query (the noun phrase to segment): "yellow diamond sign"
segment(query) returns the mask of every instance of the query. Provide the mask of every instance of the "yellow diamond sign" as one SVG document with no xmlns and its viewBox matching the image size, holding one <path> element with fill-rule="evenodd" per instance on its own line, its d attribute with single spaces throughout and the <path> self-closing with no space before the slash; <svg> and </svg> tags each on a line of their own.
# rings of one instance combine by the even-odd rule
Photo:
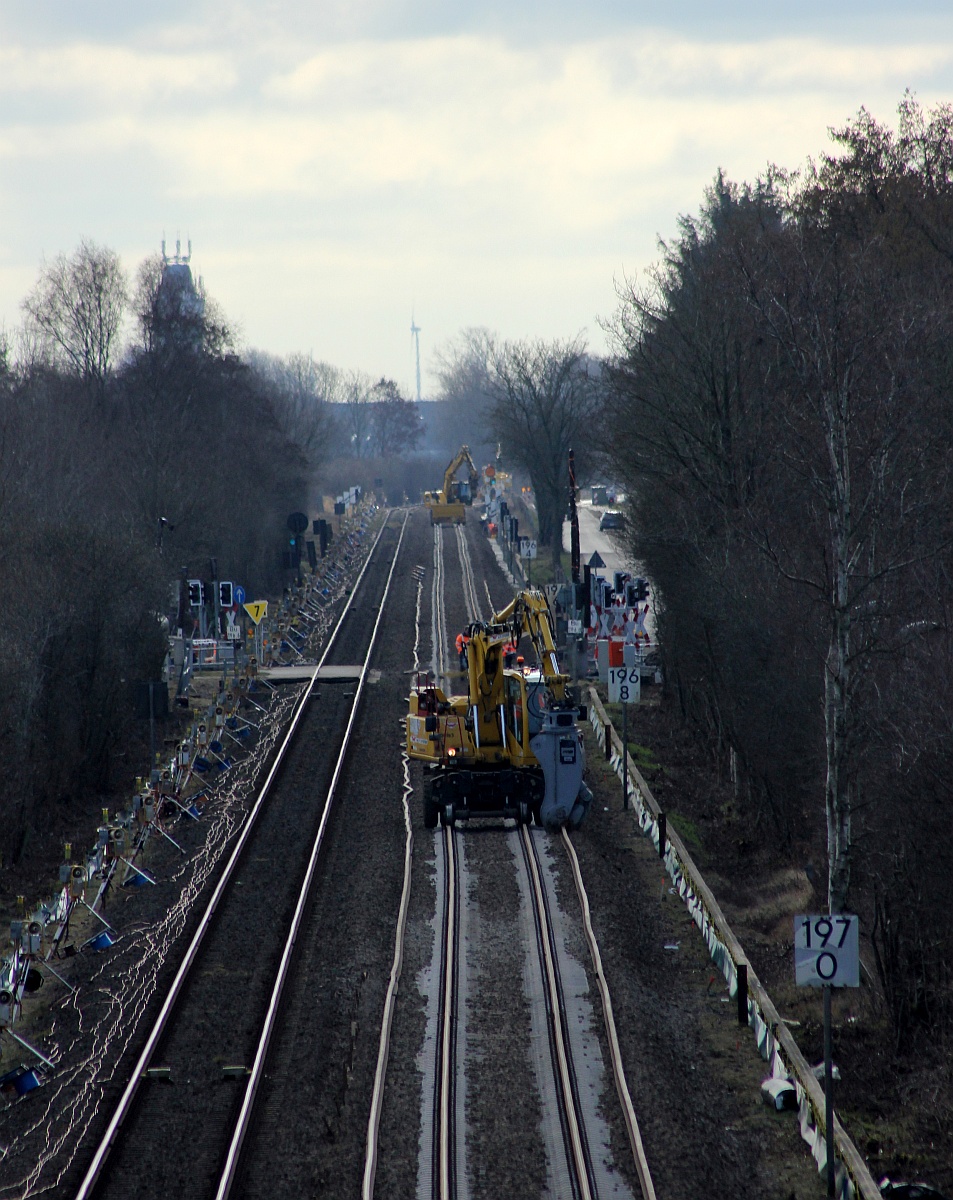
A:
<svg viewBox="0 0 953 1200">
<path fill-rule="evenodd" d="M 256 626 L 257 626 L 266 615 L 267 617 L 268 605 L 267 601 L 255 601 L 246 603 L 242 606 Z"/>
</svg>

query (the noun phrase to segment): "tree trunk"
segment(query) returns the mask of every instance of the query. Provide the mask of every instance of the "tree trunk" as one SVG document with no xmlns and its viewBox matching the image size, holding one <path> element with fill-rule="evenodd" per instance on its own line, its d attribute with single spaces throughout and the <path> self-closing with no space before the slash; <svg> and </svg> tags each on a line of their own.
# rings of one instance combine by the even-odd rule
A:
<svg viewBox="0 0 953 1200">
<path fill-rule="evenodd" d="M 848 733 L 848 714 L 849 664 L 847 658 L 848 622 L 836 619 L 827 659 L 825 678 L 825 719 L 827 762 L 826 793 L 829 880 L 828 893 L 829 912 L 834 913 L 843 911 L 846 905 L 850 879 L 851 811 Z"/>
<path fill-rule="evenodd" d="M 851 834 L 850 736 L 851 716 L 851 648 L 850 567 L 852 520 L 849 443 L 850 401 L 846 386 L 825 396 L 824 411 L 831 475 L 831 500 L 830 511 L 833 570 L 830 641 L 825 670 L 825 722 L 827 762 L 826 805 L 828 844 L 828 903 L 830 913 L 842 912 L 846 906 L 850 880 Z"/>
</svg>

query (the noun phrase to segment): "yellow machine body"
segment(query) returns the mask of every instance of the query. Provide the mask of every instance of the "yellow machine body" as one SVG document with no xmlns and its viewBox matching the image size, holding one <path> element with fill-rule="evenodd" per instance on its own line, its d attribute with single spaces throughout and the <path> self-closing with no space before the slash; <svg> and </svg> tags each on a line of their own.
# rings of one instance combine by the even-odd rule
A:
<svg viewBox="0 0 953 1200">
<path fill-rule="evenodd" d="M 534 817 L 540 822 L 543 806 L 554 790 L 553 771 L 559 771 L 560 787 L 571 789 L 573 802 L 581 783 L 584 757 L 576 719 L 580 712 L 568 695 L 569 678 L 558 669 L 553 620 L 545 595 L 529 588 L 489 621 L 468 626 L 466 694 L 449 695 L 429 677 L 419 677 L 410 695 L 406 734 L 408 755 L 429 765 L 424 798 L 425 825 L 433 828 L 438 820 L 501 815 L 527 822 Z M 522 638 L 530 638 L 537 662 L 525 666 L 518 652 Z M 546 768 L 538 754 L 549 757 L 558 740 L 559 767 Z M 558 808 L 567 820 L 566 803 L 561 799 Z"/>
<path fill-rule="evenodd" d="M 471 505 L 479 480 L 479 475 L 467 445 L 463 445 L 448 465 L 445 472 L 442 490 L 424 492 L 424 503 L 430 510 L 432 524 L 442 524 L 465 523 L 467 506 Z M 456 480 L 456 473 L 465 463 L 468 467 L 468 476 L 466 480 Z"/>
</svg>

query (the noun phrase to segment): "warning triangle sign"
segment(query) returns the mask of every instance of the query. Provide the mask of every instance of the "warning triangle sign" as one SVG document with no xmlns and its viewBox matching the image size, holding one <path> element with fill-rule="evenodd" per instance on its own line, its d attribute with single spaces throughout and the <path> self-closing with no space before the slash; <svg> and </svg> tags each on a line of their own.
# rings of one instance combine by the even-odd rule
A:
<svg viewBox="0 0 953 1200">
<path fill-rule="evenodd" d="M 257 626 L 267 614 L 268 610 L 268 601 L 254 601 L 243 604 L 243 607 L 255 625 Z"/>
</svg>

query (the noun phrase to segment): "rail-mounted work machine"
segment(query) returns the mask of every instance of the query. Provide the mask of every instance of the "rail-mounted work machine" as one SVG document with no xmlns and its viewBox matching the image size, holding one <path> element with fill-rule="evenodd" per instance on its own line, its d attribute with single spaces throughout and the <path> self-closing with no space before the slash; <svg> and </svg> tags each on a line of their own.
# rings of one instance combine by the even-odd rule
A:
<svg viewBox="0 0 953 1200">
<path fill-rule="evenodd" d="M 425 763 L 424 820 L 428 828 L 474 817 L 511 817 L 522 823 L 536 822 L 550 828 L 579 827 L 592 799 L 584 781 L 584 745 L 576 722 L 586 714 L 573 700 L 568 676 L 559 671 L 555 648 L 553 618 L 544 594 L 531 588 L 518 594 L 512 603 L 485 623 L 479 622 L 468 626 L 467 668 L 468 694 L 447 696 L 429 676 L 419 676 L 410 696 L 407 735 L 408 755 Z M 530 640 L 537 662 L 526 666 L 518 651 L 523 637 Z"/>
<path fill-rule="evenodd" d="M 430 510 L 432 524 L 441 524 L 464 523 L 466 516 L 466 507 L 471 505 L 478 485 L 480 477 L 467 445 L 463 445 L 448 465 L 445 472 L 442 491 L 424 493 L 424 503 Z M 456 478 L 456 473 L 465 463 L 468 467 L 468 476 L 465 480 Z"/>
</svg>

